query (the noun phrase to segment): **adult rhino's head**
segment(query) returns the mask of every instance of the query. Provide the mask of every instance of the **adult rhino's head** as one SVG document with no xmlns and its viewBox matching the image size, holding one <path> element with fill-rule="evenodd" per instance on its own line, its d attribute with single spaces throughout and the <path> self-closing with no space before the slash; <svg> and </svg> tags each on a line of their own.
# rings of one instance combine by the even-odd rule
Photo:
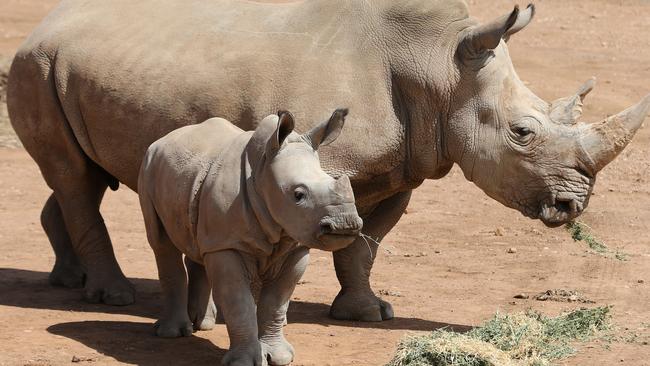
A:
<svg viewBox="0 0 650 366">
<path fill-rule="evenodd" d="M 287 234 L 308 247 L 331 251 L 341 249 L 350 244 L 359 236 L 363 223 L 357 212 L 353 192 L 349 178 L 345 175 L 335 179 L 322 170 L 317 149 L 334 141 L 340 135 L 348 109 L 337 109 L 328 120 L 317 125 L 302 135 L 293 131 L 295 123 L 294 118 L 289 112 L 281 111 L 264 119 L 257 128 L 252 139 L 263 140 L 263 154 L 254 171 L 254 177 L 256 190 L 263 200 L 268 212 Z"/>
<path fill-rule="evenodd" d="M 630 141 L 643 122 L 650 108 L 650 95 L 646 96 L 640 103 L 598 123 L 586 124 L 579 122 L 583 100 L 593 87 L 595 80 L 589 80 L 573 95 L 548 103 L 536 96 L 524 85 L 515 72 L 505 43 L 509 37 L 525 27 L 533 19 L 534 7 L 530 4 L 524 11 L 515 8 L 513 12 L 490 23 L 470 26 L 459 34 L 455 57 L 458 82 L 452 94 L 444 138 L 449 158 L 458 163 L 466 176 L 490 196 L 509 207 L 517 209 L 528 217 L 541 219 L 548 226 L 560 225 L 580 215 L 587 206 L 597 173 L 617 156 Z"/>
</svg>

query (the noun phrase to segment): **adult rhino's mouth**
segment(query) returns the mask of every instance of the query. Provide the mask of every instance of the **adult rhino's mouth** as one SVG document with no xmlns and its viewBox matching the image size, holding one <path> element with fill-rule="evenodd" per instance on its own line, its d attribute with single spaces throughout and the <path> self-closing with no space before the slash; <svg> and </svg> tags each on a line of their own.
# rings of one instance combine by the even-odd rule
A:
<svg viewBox="0 0 650 366">
<path fill-rule="evenodd" d="M 585 205 L 581 199 L 577 197 L 572 193 L 557 193 L 551 195 L 550 199 L 542 203 L 538 217 L 547 227 L 558 227 L 571 221 L 580 215 L 584 209 Z"/>
</svg>

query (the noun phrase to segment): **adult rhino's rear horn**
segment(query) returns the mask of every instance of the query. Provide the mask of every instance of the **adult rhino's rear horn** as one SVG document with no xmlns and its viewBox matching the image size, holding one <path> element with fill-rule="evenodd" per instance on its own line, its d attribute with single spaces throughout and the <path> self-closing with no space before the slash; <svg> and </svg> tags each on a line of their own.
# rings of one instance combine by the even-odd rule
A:
<svg viewBox="0 0 650 366">
<path fill-rule="evenodd" d="M 594 173 L 599 171 L 609 163 L 626 147 L 643 123 L 650 110 L 650 93 L 637 104 L 627 109 L 616 115 L 608 117 L 603 121 L 588 126 L 585 131 L 581 136 L 581 144 L 593 164 Z"/>
<path fill-rule="evenodd" d="M 570 96 L 558 99 L 552 102 L 550 110 L 550 119 L 556 123 L 567 125 L 572 125 L 576 123 L 578 119 L 582 114 L 582 108 L 586 95 L 593 90 L 596 83 L 596 78 L 592 77 L 583 84 L 576 92 L 576 93 Z"/>
</svg>

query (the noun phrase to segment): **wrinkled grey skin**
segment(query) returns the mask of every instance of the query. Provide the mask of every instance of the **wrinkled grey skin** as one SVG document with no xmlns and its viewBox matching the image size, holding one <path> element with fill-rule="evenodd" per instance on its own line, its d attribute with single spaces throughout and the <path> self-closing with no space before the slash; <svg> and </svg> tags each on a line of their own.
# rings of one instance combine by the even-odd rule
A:
<svg viewBox="0 0 650 366">
<path fill-rule="evenodd" d="M 111 243 L 98 210 L 105 188 L 119 181 L 134 189 L 142 157 L 149 144 L 175 128 L 205 120 L 211 116 L 223 116 L 245 130 L 254 129 L 256 121 L 282 107 L 297 115 L 299 132 L 339 105 L 346 105 L 354 111 L 341 138 L 320 150 L 321 161 L 328 174 L 350 176 L 365 233 L 380 240 L 398 221 L 414 189 L 426 179 L 441 178 L 457 163 L 467 177 L 497 201 L 555 227 L 579 215 L 585 209 L 598 172 L 626 146 L 648 112 L 650 97 L 621 114 L 594 125 L 577 123 L 582 102 L 591 85 L 586 85 L 574 95 L 549 104 L 536 96 L 520 81 L 512 65 L 505 41 L 526 26 L 533 16 L 533 8 L 518 10 L 483 25 L 468 16 L 466 4 L 456 0 L 316 0 L 285 4 L 262 4 L 245 1 L 114 1 L 64 0 L 21 47 L 14 61 L 9 81 L 8 100 L 11 120 L 27 151 L 34 157 L 53 192 L 43 211 L 43 224 L 58 257 L 50 281 L 68 286 L 82 286 L 84 273 L 87 299 L 122 305 L 133 301 L 133 290 L 115 262 Z M 334 318 L 377 321 L 393 317 L 391 305 L 375 297 L 368 281 L 377 247 L 370 254 L 361 238 L 334 255 L 335 267 L 342 288 L 330 309 Z"/>
<path fill-rule="evenodd" d="M 339 250 L 352 243 L 360 232 L 363 223 L 356 210 L 352 188 L 346 175 L 333 179 L 321 169 L 317 153 L 318 146 L 332 143 L 340 133 L 347 110 L 337 110 L 327 122 L 318 125 L 303 135 L 293 132 L 294 120 L 288 112 L 266 117 L 253 132 L 245 132 L 222 118 L 213 118 L 199 124 L 180 128 L 155 141 L 146 152 L 138 179 L 138 190 L 149 242 L 155 253 L 165 304 L 163 313 L 156 325 L 157 335 L 164 337 L 190 336 L 194 325 L 188 314 L 188 287 L 183 259 L 183 253 L 195 263 L 203 265 L 213 289 L 214 298 L 226 322 L 231 344 L 230 349 L 221 362 L 225 365 L 288 365 L 294 358 L 293 348 L 285 339 L 282 330 L 290 297 L 308 262 L 308 247 L 331 251 Z"/>
</svg>

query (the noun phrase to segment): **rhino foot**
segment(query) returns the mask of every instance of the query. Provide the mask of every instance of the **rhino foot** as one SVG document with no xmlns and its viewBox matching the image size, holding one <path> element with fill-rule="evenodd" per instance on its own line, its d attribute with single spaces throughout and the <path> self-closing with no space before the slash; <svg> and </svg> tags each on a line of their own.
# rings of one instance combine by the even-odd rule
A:
<svg viewBox="0 0 650 366">
<path fill-rule="evenodd" d="M 289 343 L 283 337 L 279 340 L 267 341 L 262 341 L 262 348 L 264 355 L 267 360 L 269 365 L 277 366 L 281 366 L 288 365 L 293 361 L 294 357 L 294 350 L 293 346 Z"/>
<path fill-rule="evenodd" d="M 185 318 L 177 319 L 176 318 L 162 319 L 158 320 L 154 325 L 155 332 L 158 337 L 169 338 L 187 337 L 192 335 L 193 331 L 192 323 L 187 316 Z"/>
<path fill-rule="evenodd" d="M 347 320 L 373 322 L 377 322 L 392 319 L 394 315 L 391 304 L 377 297 L 370 291 L 361 291 L 346 290 L 342 289 L 335 299 L 330 309 L 330 316 L 335 319 L 342 320 Z"/>
<path fill-rule="evenodd" d="M 125 278 L 118 280 L 109 280 L 104 283 L 96 283 L 89 278 L 86 283 L 84 294 L 85 300 L 91 303 L 98 303 L 102 302 L 109 305 L 128 305 L 134 303 L 135 299 L 135 290 L 132 284 Z"/>
<path fill-rule="evenodd" d="M 56 262 L 49 276 L 49 283 L 54 286 L 60 286 L 70 288 L 82 288 L 84 285 L 86 275 L 80 265 L 64 265 Z"/>
<path fill-rule="evenodd" d="M 267 358 L 263 357 L 262 347 L 259 341 L 255 341 L 248 345 L 229 350 L 224 356 L 221 362 L 221 366 L 268 366 Z"/>
</svg>

